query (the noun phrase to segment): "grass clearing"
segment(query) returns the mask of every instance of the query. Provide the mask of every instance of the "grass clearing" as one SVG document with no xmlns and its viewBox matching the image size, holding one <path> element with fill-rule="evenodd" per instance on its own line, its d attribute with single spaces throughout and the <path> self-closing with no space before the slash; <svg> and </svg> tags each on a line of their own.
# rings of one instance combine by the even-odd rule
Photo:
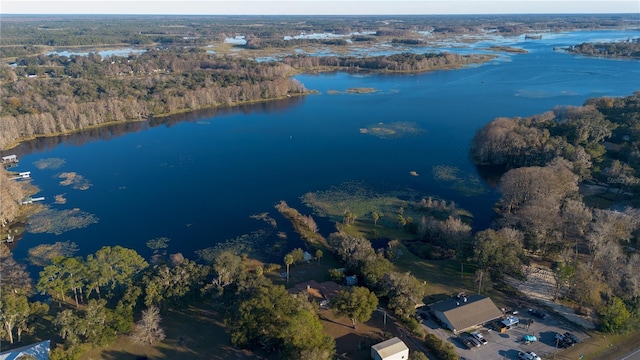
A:
<svg viewBox="0 0 640 360">
<path fill-rule="evenodd" d="M 450 294 L 462 292 L 468 292 L 474 288 L 473 275 L 466 269 L 461 274 L 461 269 L 460 262 L 454 259 L 446 260 L 427 260 L 419 258 L 410 252 L 402 243 L 399 247 L 403 254 L 398 259 L 392 260 L 398 272 L 410 272 L 419 279 L 425 281 L 427 286 L 427 296 L 432 296 L 442 294 Z"/>
<path fill-rule="evenodd" d="M 125 336 L 121 336 L 116 343 L 108 347 L 93 349 L 80 357 L 81 360 L 107 359 L 112 360 L 134 360 L 142 356 L 146 356 L 151 359 L 185 359 L 204 360 L 246 359 L 257 358 L 252 352 L 235 349 L 231 346 L 229 337 L 225 331 L 222 320 L 223 315 L 214 309 L 210 301 L 199 301 L 180 309 L 174 309 L 163 312 L 161 326 L 165 332 L 167 338 L 155 346 L 147 346 L 135 345 Z"/>
</svg>

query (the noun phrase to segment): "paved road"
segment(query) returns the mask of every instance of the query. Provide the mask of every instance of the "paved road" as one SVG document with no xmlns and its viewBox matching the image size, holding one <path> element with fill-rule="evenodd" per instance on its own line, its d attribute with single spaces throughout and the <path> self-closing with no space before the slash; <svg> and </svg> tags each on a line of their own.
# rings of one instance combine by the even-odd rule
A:
<svg viewBox="0 0 640 360">
<path fill-rule="evenodd" d="M 637 349 L 633 350 L 628 354 L 627 354 L 617 360 L 640 360 L 640 348 L 635 348 Z"/>
</svg>

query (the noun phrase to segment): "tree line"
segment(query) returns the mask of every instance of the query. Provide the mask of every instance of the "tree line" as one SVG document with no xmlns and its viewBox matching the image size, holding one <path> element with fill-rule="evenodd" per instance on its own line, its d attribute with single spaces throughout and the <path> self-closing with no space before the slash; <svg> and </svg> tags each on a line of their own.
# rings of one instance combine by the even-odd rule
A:
<svg viewBox="0 0 640 360">
<path fill-rule="evenodd" d="M 304 86 L 295 80 L 288 77 L 293 70 L 290 66 L 276 63 L 261 63 L 225 56 L 218 56 L 194 49 L 190 51 L 164 50 L 151 50 L 141 55 L 103 58 L 95 53 L 88 56 L 41 56 L 19 59 L 17 69 L 4 68 L 2 85 L 3 105 L 0 114 L 4 129 L 0 138 L 0 147 L 6 147 L 21 139 L 79 130 L 106 123 L 136 120 L 145 120 L 151 116 L 247 102 L 273 99 L 306 92 Z M 31 73 L 36 78 L 28 78 Z"/>
<path fill-rule="evenodd" d="M 228 251 L 219 252 L 203 263 L 196 263 L 178 254 L 155 256 L 151 265 L 133 250 L 117 246 L 106 246 L 85 257 L 61 256 L 54 257 L 41 269 L 35 287 L 24 267 L 14 261 L 7 246 L 0 244 L 0 269 L 3 279 L 3 290 L 0 296 L 2 329 L 0 335 L 12 343 L 16 334 L 19 342 L 21 334 L 34 331 L 34 325 L 51 310 L 47 305 L 29 299 L 36 292 L 50 296 L 55 304 L 51 309 L 53 318 L 51 331 L 57 332 L 63 342 L 51 350 L 51 359 L 75 359 L 89 346 L 105 346 L 113 343 L 121 336 L 128 336 L 132 341 L 147 345 L 164 339 L 164 331 L 159 324 L 163 311 L 203 297 L 214 298 L 225 312 L 232 343 L 237 346 L 274 351 L 282 358 L 307 358 L 305 354 L 317 354 L 317 359 L 331 359 L 335 351 L 335 341 L 323 332 L 315 305 L 304 296 L 293 296 L 281 286 L 276 286 L 264 274 L 262 267 L 255 267 L 240 257 Z M 134 313 L 142 312 L 142 319 L 134 324 Z"/>
<path fill-rule="evenodd" d="M 421 54 L 409 53 L 403 53 L 386 56 L 360 57 L 351 56 L 339 57 L 319 56 L 297 55 L 285 57 L 282 62 L 298 69 L 303 69 L 307 71 L 330 70 L 353 71 L 392 72 L 422 72 L 463 67 L 470 64 L 483 63 L 492 60 L 495 56 L 479 54 L 465 55 L 444 52 L 426 53 Z"/>
<path fill-rule="evenodd" d="M 600 315 L 600 326 L 607 331 L 622 331 L 628 327 L 631 319 L 639 317 L 640 301 L 640 274 L 634 270 L 640 260 L 636 250 L 640 233 L 640 210 L 630 205 L 638 196 L 640 167 L 638 161 L 640 138 L 636 133 L 639 122 L 638 109 L 640 93 L 623 98 L 606 98 L 588 99 L 582 107 L 562 107 L 546 113 L 526 118 L 498 118 L 479 130 L 473 140 L 471 153 L 474 160 L 480 163 L 504 166 L 507 170 L 500 179 L 498 186 L 502 196 L 496 205 L 497 218 L 493 228 L 477 232 L 472 238 L 473 250 L 469 255 L 478 265 L 477 281 L 480 290 L 487 277 L 499 278 L 508 273 L 514 273 L 526 278 L 529 264 L 533 255 L 541 256 L 553 262 L 552 270 L 555 283 L 554 300 L 565 298 L 577 304 L 579 312 L 591 307 Z M 622 201 L 621 192 L 625 192 L 628 200 L 619 209 L 599 208 L 583 196 L 579 187 L 588 181 L 606 191 L 616 188 L 614 201 Z"/>
<path fill-rule="evenodd" d="M 626 41 L 603 43 L 584 43 L 568 47 L 566 51 L 577 54 L 591 56 L 617 57 L 632 58 L 640 58 L 640 38 L 630 38 Z"/>
<path fill-rule="evenodd" d="M 571 162 L 573 171 L 583 179 L 597 178 L 603 180 L 610 175 L 624 177 L 627 183 L 632 184 L 640 173 L 640 120 L 638 113 L 640 106 L 640 92 L 624 98 L 596 98 L 587 100 L 583 106 L 572 106 L 558 107 L 551 111 L 525 118 L 497 118 L 489 123 L 476 133 L 471 143 L 471 156 L 477 164 L 503 166 L 507 168 L 526 166 L 543 166 L 559 156 Z"/>
</svg>

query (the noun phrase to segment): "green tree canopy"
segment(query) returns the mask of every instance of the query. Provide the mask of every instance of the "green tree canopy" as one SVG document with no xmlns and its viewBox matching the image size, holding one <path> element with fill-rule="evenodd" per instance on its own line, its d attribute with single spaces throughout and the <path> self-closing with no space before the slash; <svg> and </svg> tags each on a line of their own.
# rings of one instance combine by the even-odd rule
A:
<svg viewBox="0 0 640 360">
<path fill-rule="evenodd" d="M 631 315 L 623 301 L 617 297 L 612 297 L 609 301 L 604 309 L 600 314 L 602 323 L 603 330 L 609 332 L 618 332 L 626 329 L 631 318 Z"/>
<path fill-rule="evenodd" d="M 280 358 L 289 359 L 296 359 L 305 358 L 302 354 L 314 354 L 319 359 L 331 359 L 335 351 L 335 342 L 324 333 L 318 316 L 313 305 L 304 297 L 297 297 L 289 294 L 283 286 L 268 285 L 257 288 L 255 296 L 250 297 L 239 303 L 226 321 L 231 337 L 232 344 L 242 348 L 258 347 L 263 348 L 274 354 L 280 354 Z"/>
<path fill-rule="evenodd" d="M 356 321 L 360 322 L 364 322 L 368 321 L 378 305 L 378 299 L 368 288 L 355 286 L 350 288 L 339 291 L 330 301 L 330 305 L 335 314 L 339 316 L 345 316 L 350 318 L 352 322 L 352 326 L 356 328 Z"/>
</svg>

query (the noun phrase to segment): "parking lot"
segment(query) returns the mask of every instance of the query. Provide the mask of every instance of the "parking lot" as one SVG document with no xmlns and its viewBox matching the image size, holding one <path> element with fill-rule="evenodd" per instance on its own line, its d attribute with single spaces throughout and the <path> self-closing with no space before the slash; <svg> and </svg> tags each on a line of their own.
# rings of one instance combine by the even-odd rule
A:
<svg viewBox="0 0 640 360">
<path fill-rule="evenodd" d="M 486 327 L 478 329 L 488 343 L 484 345 L 469 349 L 461 342 L 459 337 L 435 324 L 431 319 L 423 322 L 426 331 L 437 335 L 442 339 L 452 343 L 461 357 L 470 360 L 481 360 L 506 359 L 517 360 L 519 351 L 532 351 L 542 358 L 547 357 L 557 351 L 555 335 L 561 333 L 570 332 L 577 336 L 580 341 L 584 341 L 588 336 L 584 333 L 577 330 L 557 316 L 550 315 L 544 320 L 531 316 L 524 308 L 519 314 L 520 324 L 502 333 Z M 533 335 L 537 337 L 538 341 L 526 344 L 523 340 L 524 335 Z M 530 319 L 534 321 L 527 327 L 526 322 Z"/>
</svg>

